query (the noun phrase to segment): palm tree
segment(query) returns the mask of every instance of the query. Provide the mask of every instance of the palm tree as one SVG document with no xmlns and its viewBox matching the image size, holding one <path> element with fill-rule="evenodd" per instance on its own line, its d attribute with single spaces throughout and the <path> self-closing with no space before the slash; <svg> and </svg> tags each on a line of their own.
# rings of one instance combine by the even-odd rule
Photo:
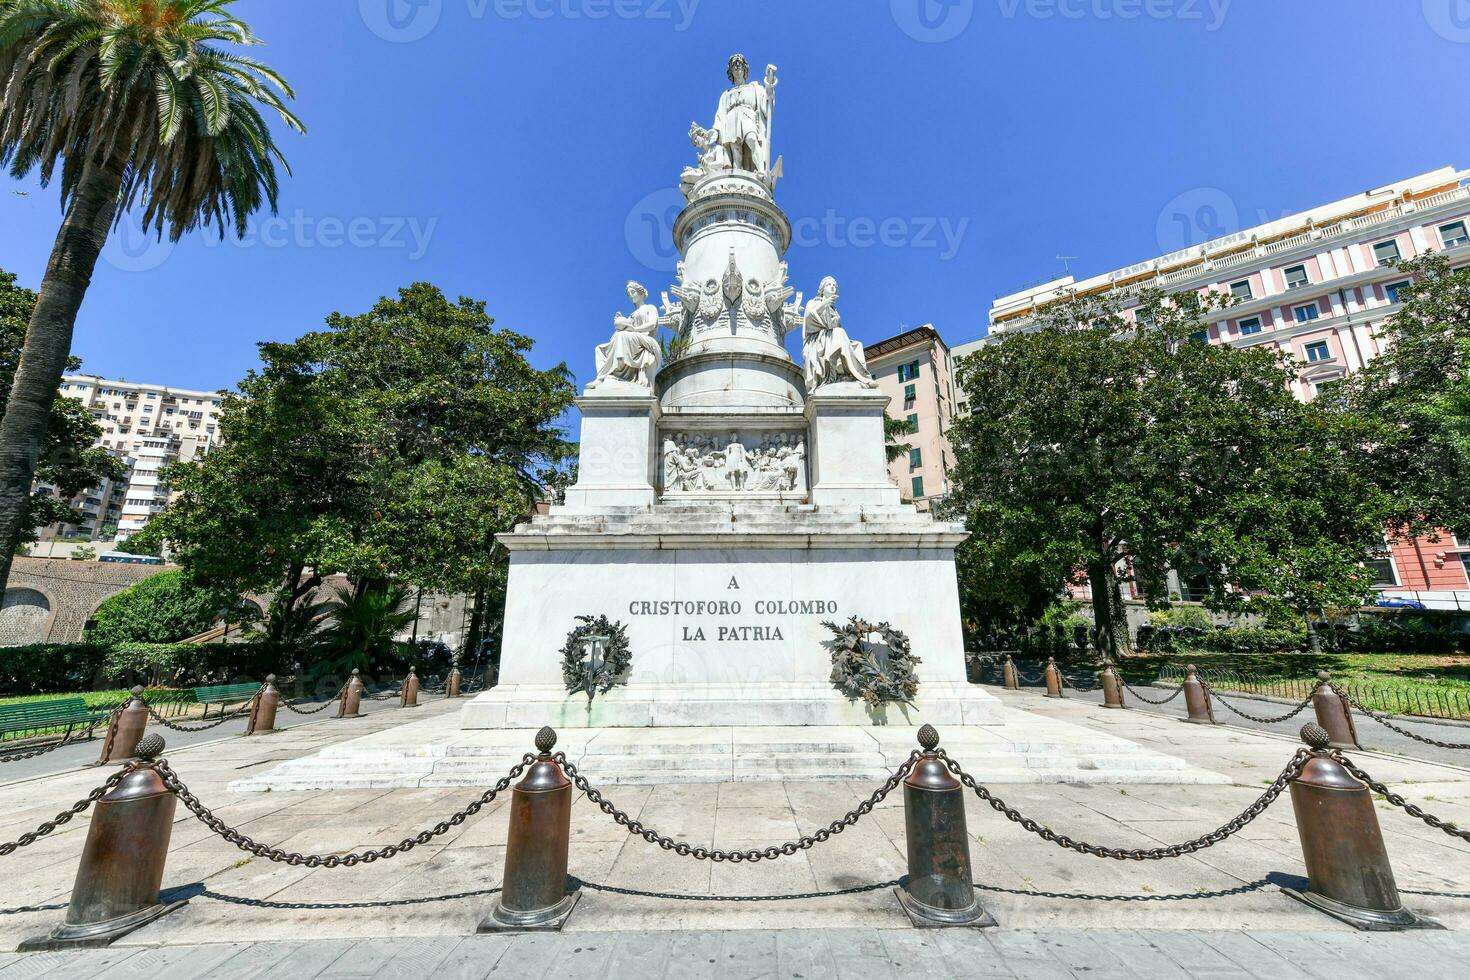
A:
<svg viewBox="0 0 1470 980">
<path fill-rule="evenodd" d="M 236 0 L 0 0 L 0 163 L 19 179 L 37 171 L 44 186 L 58 175 L 64 216 L 29 324 L 22 356 L 0 427 L 0 590 L 5 586 L 52 403 L 69 355 L 75 320 L 109 231 L 125 211 L 140 207 L 142 227 L 175 240 L 201 226 L 217 226 L 222 238 L 230 228 L 243 237 L 248 217 L 267 203 L 274 214 L 278 194 L 277 161 L 286 167 L 261 110 L 274 111 L 291 130 L 305 131 L 284 103 L 295 95 L 275 70 L 225 48 L 258 43 L 247 25 L 227 11 Z"/>
</svg>

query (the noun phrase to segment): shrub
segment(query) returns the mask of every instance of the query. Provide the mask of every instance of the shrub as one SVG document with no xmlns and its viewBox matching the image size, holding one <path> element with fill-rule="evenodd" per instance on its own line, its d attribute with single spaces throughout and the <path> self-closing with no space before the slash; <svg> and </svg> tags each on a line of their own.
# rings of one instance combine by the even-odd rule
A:
<svg viewBox="0 0 1470 980">
<path fill-rule="evenodd" d="M 195 587 L 181 571 L 159 573 L 132 586 L 103 603 L 94 615 L 92 625 L 86 635 L 86 641 L 111 647 L 129 643 L 174 643 L 208 630 L 225 614 L 235 617 L 240 606 L 239 598 L 225 591 Z"/>
<path fill-rule="evenodd" d="M 1156 629 L 1168 627 L 1173 629 L 1184 628 L 1208 629 L 1212 627 L 1211 619 L 1205 610 L 1197 606 L 1182 605 L 1160 610 L 1151 610 L 1148 615 L 1150 625 Z"/>
<path fill-rule="evenodd" d="M 36 645 L 0 648 L 0 693 L 11 695 L 70 693 L 107 687 L 104 668 L 105 648 L 91 644 L 38 644 Z"/>
</svg>

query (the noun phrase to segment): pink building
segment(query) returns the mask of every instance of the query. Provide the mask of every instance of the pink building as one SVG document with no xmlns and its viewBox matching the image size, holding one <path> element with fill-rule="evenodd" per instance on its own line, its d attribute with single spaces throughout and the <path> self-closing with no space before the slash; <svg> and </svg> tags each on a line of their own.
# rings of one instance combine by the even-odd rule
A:
<svg viewBox="0 0 1470 980">
<path fill-rule="evenodd" d="M 1072 296 L 1116 291 L 1125 296 L 1151 286 L 1174 292 L 1219 290 L 1238 300 L 1199 339 L 1242 346 L 1270 345 L 1291 355 L 1302 368 L 1295 394 L 1305 400 L 1364 365 L 1381 351 L 1383 324 L 1399 308 L 1398 292 L 1408 281 L 1397 265 L 1432 251 L 1446 254 L 1456 266 L 1470 264 L 1470 172 L 1447 167 L 1081 281 L 1068 276 L 996 299 L 989 314 L 991 341 L 1028 328 L 1038 307 Z M 1470 544 L 1444 534 L 1440 540 L 1386 541 L 1384 558 L 1374 564 L 1381 592 L 1420 601 L 1427 607 L 1470 610 Z M 1188 597 L 1189 584 L 1180 582 L 1175 590 Z"/>
</svg>

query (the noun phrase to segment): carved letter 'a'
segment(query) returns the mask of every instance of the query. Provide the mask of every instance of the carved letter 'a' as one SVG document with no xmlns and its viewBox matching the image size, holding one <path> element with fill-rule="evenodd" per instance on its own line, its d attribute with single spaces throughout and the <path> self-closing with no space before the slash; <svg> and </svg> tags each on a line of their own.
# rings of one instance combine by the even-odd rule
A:
<svg viewBox="0 0 1470 980">
<path fill-rule="evenodd" d="M 732 576 L 727 590 L 741 590 L 736 577 Z"/>
</svg>

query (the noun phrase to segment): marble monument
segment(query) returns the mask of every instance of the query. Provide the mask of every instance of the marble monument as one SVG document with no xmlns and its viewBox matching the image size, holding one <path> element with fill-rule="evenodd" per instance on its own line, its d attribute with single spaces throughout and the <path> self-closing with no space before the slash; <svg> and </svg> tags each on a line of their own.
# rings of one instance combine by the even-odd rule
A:
<svg viewBox="0 0 1470 980">
<path fill-rule="evenodd" d="M 772 157 L 778 69 L 768 65 L 762 82 L 751 82 L 745 58 L 735 55 L 711 126 L 690 126 L 697 162 L 680 176 L 687 203 L 672 227 L 681 258 L 676 279 L 653 306 L 642 283 L 626 284 L 632 312 L 615 316 L 611 338 L 594 352 L 595 376 L 576 403 L 582 416 L 578 478 L 561 503 L 498 539 L 511 555 L 500 686 L 476 696 L 461 712 L 464 728 L 915 725 L 925 721 L 947 726 L 996 723 L 995 698 L 967 682 L 953 554 L 966 532 L 905 505 L 887 475 L 883 421 L 888 398 L 877 390 L 860 345 L 844 329 L 837 278 L 826 276 L 808 302 L 790 283 L 791 224 L 773 196 L 784 165 Z M 855 617 L 907 633 L 919 658 L 920 690 L 912 705 L 849 703 L 831 683 L 831 633 L 823 624 Z M 567 690 L 559 650 L 580 616 L 601 616 L 626 625 L 633 663 L 622 683 L 594 699 Z M 787 335 L 799 331 L 802 366 L 787 351 Z"/>
</svg>

